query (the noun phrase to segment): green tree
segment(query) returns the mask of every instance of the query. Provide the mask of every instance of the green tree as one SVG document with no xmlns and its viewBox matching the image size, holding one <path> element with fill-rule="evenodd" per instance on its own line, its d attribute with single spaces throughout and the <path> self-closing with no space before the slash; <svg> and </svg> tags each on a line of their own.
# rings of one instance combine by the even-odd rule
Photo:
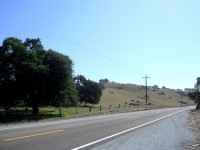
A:
<svg viewBox="0 0 200 150">
<path fill-rule="evenodd" d="M 43 59 L 45 52 L 39 39 L 27 39 L 24 43 L 20 40 L 16 38 L 8 38 L 4 40 L 3 45 L 1 51 L 2 56 L 0 65 L 2 72 L 1 81 L 1 89 L 3 89 L 0 94 L 1 100 L 4 103 L 3 106 L 5 109 L 7 106 L 7 109 L 12 106 L 14 102 L 17 103 L 17 101 L 21 99 L 32 106 L 33 112 L 34 115 L 38 113 L 38 105 L 42 99 L 45 94 L 45 77 L 48 73 L 48 68 L 43 65 L 42 57 Z"/>
<path fill-rule="evenodd" d="M 44 50 L 42 45 L 40 39 L 28 39 L 24 42 L 24 46 L 26 49 L 26 55 L 24 55 L 24 59 L 21 63 L 20 67 L 18 70 L 17 77 L 19 84 L 21 84 L 22 90 L 23 88 L 24 97 L 23 97 L 27 104 L 28 104 L 32 105 L 33 115 L 35 115 L 39 112 L 38 106 L 44 103 L 46 92 L 47 83 L 46 79 L 49 73 L 49 68 L 43 62 L 45 55 L 46 51 Z"/>
<path fill-rule="evenodd" d="M 107 84 L 109 81 L 107 78 L 105 79 L 101 79 L 100 78 L 99 83 L 103 85 L 103 84 Z"/>
<path fill-rule="evenodd" d="M 200 76 L 199 78 L 198 76 L 197 81 L 195 85 L 195 87 L 192 93 L 191 91 L 188 95 L 190 98 L 191 99 L 195 101 L 196 104 L 197 102 L 196 110 L 200 109 Z"/>
<path fill-rule="evenodd" d="M 100 98 L 102 94 L 102 87 L 99 83 L 89 80 L 87 80 L 84 76 L 80 75 L 75 78 L 77 84 L 77 88 L 79 95 L 80 102 L 85 104 L 86 105 L 87 103 L 94 104 L 98 104 L 100 100 Z"/>
<path fill-rule="evenodd" d="M 67 106 L 76 105 L 78 101 L 77 91 L 73 80 L 72 73 L 73 73 L 72 66 L 72 62 L 69 57 L 56 52 L 52 50 L 46 51 L 43 47 L 41 43 L 40 39 L 28 39 L 24 42 L 16 38 L 8 38 L 3 41 L 3 45 L 0 47 L 0 105 L 6 109 L 8 109 L 20 100 L 23 100 L 25 104 L 32 106 L 33 114 L 34 116 L 39 112 L 38 106 L 40 105 Z"/>
<path fill-rule="evenodd" d="M 73 73 L 72 66 L 73 65 L 72 62 L 69 57 L 61 54 L 52 50 L 50 50 L 46 52 L 44 64 L 49 67 L 49 74 L 47 80 L 47 94 L 48 92 L 46 99 L 47 97 L 48 102 L 50 105 L 59 106 L 76 106 L 78 102 L 78 99 L 77 92 L 75 84 L 73 80 L 72 73 Z"/>
<path fill-rule="evenodd" d="M 21 40 L 14 38 L 9 38 L 5 40 L 4 39 L 3 44 L 0 49 L 0 105 L 6 109 L 9 109 L 14 103 L 14 101 L 16 101 L 22 97 L 22 94 L 20 88 L 19 82 L 17 82 L 17 78 L 16 76 L 19 67 L 24 58 L 23 56 L 25 53 L 25 48 L 22 43 Z"/>
</svg>

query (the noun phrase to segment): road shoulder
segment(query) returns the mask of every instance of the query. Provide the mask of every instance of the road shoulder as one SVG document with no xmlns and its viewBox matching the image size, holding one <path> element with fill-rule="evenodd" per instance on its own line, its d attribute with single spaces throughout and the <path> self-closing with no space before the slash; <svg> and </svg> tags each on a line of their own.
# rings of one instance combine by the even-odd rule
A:
<svg viewBox="0 0 200 150">
<path fill-rule="evenodd" d="M 190 144 L 192 143 L 190 143 L 186 144 L 186 145 L 185 149 L 188 150 L 199 150 L 200 148 L 200 110 L 192 110 L 190 113 L 190 115 L 188 127 L 196 136 L 196 140 L 197 142 L 195 143 Z"/>
</svg>

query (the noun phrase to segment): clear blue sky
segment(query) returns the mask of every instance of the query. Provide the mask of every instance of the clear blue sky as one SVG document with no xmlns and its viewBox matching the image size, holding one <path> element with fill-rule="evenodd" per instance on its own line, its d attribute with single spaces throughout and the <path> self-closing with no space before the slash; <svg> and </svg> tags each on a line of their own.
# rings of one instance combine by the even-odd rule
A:
<svg viewBox="0 0 200 150">
<path fill-rule="evenodd" d="M 24 41 L 27 37 L 32 38 L 40 38 L 45 49 L 52 49 L 69 56 L 74 62 L 74 75 L 80 74 L 92 80 L 97 81 L 102 78 L 107 78 L 111 81 L 122 83 L 131 83 L 141 85 L 145 83 L 142 77 L 146 74 L 151 77 L 148 81 L 148 85 L 157 85 L 175 89 L 179 88 L 183 89 L 186 87 L 193 88 L 196 79 L 200 74 L 200 63 L 199 59 L 200 47 L 200 0 L 0 0 L 0 40 L 1 44 L 6 37 L 16 37 Z"/>
</svg>

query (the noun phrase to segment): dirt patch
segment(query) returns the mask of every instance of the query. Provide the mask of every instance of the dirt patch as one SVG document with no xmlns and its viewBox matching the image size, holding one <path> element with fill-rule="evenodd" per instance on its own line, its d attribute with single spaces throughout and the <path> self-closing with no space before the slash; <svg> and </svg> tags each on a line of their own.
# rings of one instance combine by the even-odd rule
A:
<svg viewBox="0 0 200 150">
<path fill-rule="evenodd" d="M 189 129 L 194 132 L 197 138 L 197 142 L 192 144 L 187 144 L 185 148 L 187 150 L 200 150 L 200 110 L 194 111 L 196 110 L 194 110 L 190 112 L 190 118 L 188 126 Z"/>
</svg>

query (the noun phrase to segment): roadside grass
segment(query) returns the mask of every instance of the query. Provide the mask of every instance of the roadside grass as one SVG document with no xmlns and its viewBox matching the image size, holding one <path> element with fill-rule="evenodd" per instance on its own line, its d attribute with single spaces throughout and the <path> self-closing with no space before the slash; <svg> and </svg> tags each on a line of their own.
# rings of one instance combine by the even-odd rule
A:
<svg viewBox="0 0 200 150">
<path fill-rule="evenodd" d="M 63 107 L 59 108 L 53 107 L 40 107 L 39 112 L 37 116 L 32 116 L 32 108 L 18 107 L 13 108 L 9 111 L 5 111 L 0 107 L 0 124 L 24 122 L 35 121 L 55 120 L 60 119 L 65 119 L 85 116 L 102 114 L 107 113 L 120 112 L 129 111 L 133 111 L 149 109 L 154 109 L 170 107 L 180 107 L 181 105 L 180 100 L 181 102 L 180 96 L 175 90 L 169 89 L 163 89 L 165 95 L 159 95 L 154 91 L 148 90 L 148 94 L 150 98 L 147 102 L 152 104 L 146 106 L 144 96 L 145 90 L 139 88 L 140 86 L 132 84 L 125 84 L 111 83 L 106 85 L 104 90 L 99 104 L 95 105 L 91 105 L 75 107 Z M 192 105 L 194 103 L 188 100 L 186 96 L 182 98 L 183 104 L 182 106 Z M 128 104 L 138 102 L 139 102 L 141 106 L 131 106 Z"/>
<path fill-rule="evenodd" d="M 81 117 L 86 116 L 103 114 L 108 113 L 124 112 L 141 110 L 152 109 L 162 108 L 163 107 L 148 106 L 137 106 L 135 107 L 127 105 L 119 105 L 121 104 L 108 106 L 97 104 L 99 105 L 94 105 L 75 107 L 63 107 L 59 108 L 53 107 L 41 107 L 39 108 L 39 112 L 37 116 L 32 116 L 32 109 L 30 108 L 29 107 L 27 111 L 25 107 L 18 107 L 12 108 L 8 111 L 4 111 L 3 109 L 0 109 L 0 125 L 11 124 L 24 123 L 29 122 L 48 121 L 52 120 L 65 119 Z"/>
<path fill-rule="evenodd" d="M 2 125 L 7 124 L 11 124 L 31 122 L 46 121 L 51 120 L 66 119 L 80 117 L 100 114 L 117 112 L 132 111 L 148 109 L 152 109 L 153 108 L 149 106 L 145 107 L 130 107 L 127 105 L 111 105 L 107 106 L 98 104 L 99 105 L 93 105 L 74 107 L 63 107 L 59 108 L 53 107 L 41 107 L 39 108 L 39 112 L 37 116 L 32 116 L 32 110 L 31 108 L 19 107 L 12 108 L 8 111 L 4 111 L 3 109 L 0 109 L 0 124 Z"/>
</svg>

